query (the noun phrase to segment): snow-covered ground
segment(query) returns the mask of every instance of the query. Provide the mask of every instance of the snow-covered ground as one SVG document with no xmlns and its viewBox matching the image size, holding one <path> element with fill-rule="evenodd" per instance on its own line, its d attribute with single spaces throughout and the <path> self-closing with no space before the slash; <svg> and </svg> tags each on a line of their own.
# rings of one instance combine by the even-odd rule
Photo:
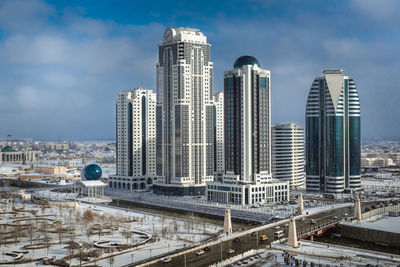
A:
<svg viewBox="0 0 400 267">
<path fill-rule="evenodd" d="M 289 247 L 284 243 L 280 243 L 276 242 L 272 244 L 272 249 L 268 248 L 250 251 L 243 255 L 239 255 L 214 266 L 257 266 L 262 267 L 285 266 L 295 266 L 296 260 L 300 262 L 299 266 L 303 266 L 303 262 L 306 261 L 309 267 L 312 261 L 318 267 L 320 263 L 324 266 L 330 265 L 331 266 L 365 266 L 368 264 L 381 264 L 378 266 L 398 266 L 400 263 L 400 256 L 347 247 L 308 241 L 302 241 L 300 248 L 293 248 Z M 287 262 L 290 264 L 285 265 L 285 257 Z"/>
<path fill-rule="evenodd" d="M 394 217 L 379 215 L 370 218 L 366 220 L 359 222 L 358 223 L 355 219 L 353 222 L 342 222 L 342 224 L 346 225 L 350 225 L 356 227 L 371 229 L 388 232 L 399 233 L 400 233 L 400 217 Z"/>
<path fill-rule="evenodd" d="M 0 261 L 13 259 L 5 254 L 12 251 L 27 250 L 23 258 L 37 259 L 44 257 L 54 258 L 58 260 L 78 252 L 80 248 L 68 249 L 68 243 L 73 241 L 79 244 L 84 252 L 94 251 L 94 241 L 110 241 L 118 245 L 138 244 L 147 238 L 140 233 L 144 232 L 153 237 L 149 242 L 132 248 L 102 250 L 99 257 L 88 257 L 88 261 L 83 261 L 82 265 L 97 263 L 102 266 L 109 266 L 111 261 L 107 257 L 113 255 L 112 260 L 115 267 L 131 262 L 135 262 L 180 248 L 199 243 L 218 233 L 223 228 L 219 226 L 203 222 L 197 217 L 191 217 L 186 220 L 147 213 L 96 205 L 81 203 L 79 208 L 68 208 L 51 206 L 45 209 L 35 204 L 9 203 L 4 200 L 0 200 L 0 227 L 2 227 L 0 242 L 1 250 Z M 87 210 L 91 210 L 95 214 L 92 221 L 84 219 Z M 79 265 L 79 259 L 77 257 L 70 259 L 66 258 L 67 262 L 73 265 Z M 41 248 L 32 248 L 31 244 L 45 246 Z M 36 266 L 36 261 L 24 265 L 27 266 Z"/>
</svg>

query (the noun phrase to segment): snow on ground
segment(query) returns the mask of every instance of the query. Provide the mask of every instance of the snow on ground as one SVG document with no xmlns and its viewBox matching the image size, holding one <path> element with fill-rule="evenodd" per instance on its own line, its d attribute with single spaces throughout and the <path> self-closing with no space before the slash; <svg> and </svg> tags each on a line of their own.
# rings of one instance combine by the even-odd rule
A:
<svg viewBox="0 0 400 267">
<path fill-rule="evenodd" d="M 382 216 L 375 216 L 363 221 L 359 223 L 355 220 L 352 222 L 342 222 L 342 224 L 357 227 L 371 229 L 388 232 L 396 233 L 400 233 L 400 217 L 396 217 L 384 216 L 380 215 Z"/>
<path fill-rule="evenodd" d="M 329 209 L 334 209 L 338 208 L 354 206 L 354 204 L 352 203 L 340 203 L 336 204 L 332 204 L 324 205 L 325 206 L 314 207 L 308 208 L 304 210 L 303 215 L 305 214 L 309 214 L 309 215 L 325 211 Z"/>
<path fill-rule="evenodd" d="M 283 263 L 284 258 L 283 251 L 286 251 L 297 259 L 305 260 L 309 263 L 313 262 L 315 263 L 340 265 L 345 266 L 350 266 L 358 264 L 363 266 L 367 264 L 380 264 L 384 266 L 398 266 L 400 263 L 400 255 L 393 255 L 354 248 L 308 241 L 302 240 L 300 248 L 292 248 L 283 243 L 273 243 L 271 248 L 280 251 L 279 253 L 271 251 L 276 254 L 278 263 Z M 272 266 L 270 262 L 260 266 Z M 295 262 L 293 258 L 291 262 Z"/>
<path fill-rule="evenodd" d="M 303 262 L 306 261 L 308 267 L 313 262 L 318 267 L 320 263 L 324 266 L 366 266 L 366 264 L 382 264 L 378 266 L 398 266 L 400 263 L 400 256 L 347 247 L 308 241 L 302 241 L 300 248 L 293 248 L 289 247 L 284 243 L 275 242 L 269 247 L 263 249 L 251 250 L 243 254 L 235 256 L 212 266 L 251 266 L 264 267 L 287 266 L 296 266 L 296 260 L 300 262 L 299 266 L 303 266 Z"/>
<path fill-rule="evenodd" d="M 45 209 L 40 206 L 29 203 L 18 203 L 12 204 L 3 199 L 0 203 L 0 226 L 3 230 L 0 239 L 1 252 L 0 261 L 13 259 L 4 253 L 24 249 L 29 251 L 23 258 L 30 258 L 53 257 L 57 260 L 80 250 L 76 248 L 74 252 L 67 248 L 69 242 L 74 241 L 85 247 L 85 251 L 89 252 L 94 250 L 93 243 L 97 241 L 109 241 L 119 244 L 137 244 L 144 240 L 143 235 L 135 233 L 127 239 L 123 232 L 139 231 L 147 233 L 154 238 L 148 242 L 137 247 L 111 251 L 103 251 L 99 258 L 91 257 L 89 262 L 82 262 L 82 265 L 91 265 L 95 261 L 102 266 L 110 266 L 110 260 L 101 258 L 112 255 L 114 266 L 119 266 L 131 262 L 135 262 L 180 248 L 186 247 L 203 241 L 218 233 L 223 227 L 203 222 L 197 217 L 190 217 L 186 220 L 148 213 L 90 204 L 81 203 L 77 209 L 51 206 Z M 86 210 L 91 210 L 94 214 L 94 221 L 84 221 L 84 215 Z M 89 234 L 91 228 L 95 227 L 100 228 L 105 225 L 109 225 L 103 228 L 101 234 Z M 44 248 L 32 249 L 28 248 L 31 243 L 38 245 L 51 245 L 48 249 Z M 66 262 L 76 265 L 80 264 L 78 257 Z M 64 233 L 60 236 L 57 229 L 58 221 L 60 221 L 60 229 L 65 229 Z M 15 227 L 21 227 L 20 234 L 16 237 Z M 32 262 L 25 266 L 35 266 L 37 262 Z"/>
</svg>

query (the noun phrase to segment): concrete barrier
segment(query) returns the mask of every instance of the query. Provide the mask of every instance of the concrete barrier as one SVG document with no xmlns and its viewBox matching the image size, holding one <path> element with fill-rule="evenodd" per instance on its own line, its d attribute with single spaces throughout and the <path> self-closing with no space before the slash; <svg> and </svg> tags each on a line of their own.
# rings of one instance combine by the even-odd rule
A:
<svg viewBox="0 0 400 267">
<path fill-rule="evenodd" d="M 400 210 L 400 204 L 398 204 L 396 205 L 388 206 L 375 209 L 372 210 L 368 212 L 362 213 L 362 217 L 361 215 L 362 220 L 364 220 L 377 215 L 391 211 L 396 211 Z"/>
</svg>

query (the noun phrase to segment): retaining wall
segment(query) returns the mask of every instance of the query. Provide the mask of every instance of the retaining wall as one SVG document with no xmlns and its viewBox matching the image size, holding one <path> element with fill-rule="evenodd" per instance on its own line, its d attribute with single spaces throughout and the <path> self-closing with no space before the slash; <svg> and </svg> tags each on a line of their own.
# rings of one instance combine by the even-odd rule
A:
<svg viewBox="0 0 400 267">
<path fill-rule="evenodd" d="M 384 244 L 391 246 L 400 247 L 400 234 L 398 233 L 387 232 L 374 229 L 363 228 L 355 226 L 349 225 L 339 225 L 341 236 L 353 239 L 375 243 Z"/>
</svg>

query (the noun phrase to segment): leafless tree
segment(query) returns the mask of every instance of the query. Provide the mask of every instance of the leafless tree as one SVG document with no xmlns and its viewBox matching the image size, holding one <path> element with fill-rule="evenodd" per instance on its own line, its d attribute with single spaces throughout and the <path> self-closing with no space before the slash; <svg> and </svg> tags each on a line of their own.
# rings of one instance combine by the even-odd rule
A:
<svg viewBox="0 0 400 267">
<path fill-rule="evenodd" d="M 124 236 L 126 239 L 128 244 L 129 239 L 131 239 L 133 235 L 133 234 L 132 232 L 128 230 L 125 230 L 121 232 L 122 236 Z"/>
</svg>

